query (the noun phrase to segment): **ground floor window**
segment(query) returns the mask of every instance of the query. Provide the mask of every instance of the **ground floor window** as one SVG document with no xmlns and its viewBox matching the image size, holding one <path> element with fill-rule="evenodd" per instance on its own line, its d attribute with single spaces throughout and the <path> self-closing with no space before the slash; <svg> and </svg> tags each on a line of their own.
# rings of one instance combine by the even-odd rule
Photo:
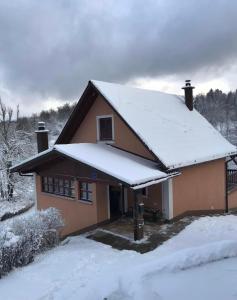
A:
<svg viewBox="0 0 237 300">
<path fill-rule="evenodd" d="M 85 201 L 92 202 L 93 198 L 92 200 L 92 183 L 86 182 L 79 182 L 79 199 Z"/>
<path fill-rule="evenodd" d="M 51 176 L 43 176 L 42 179 L 42 191 L 48 193 L 54 194 L 62 196 L 70 197 L 71 198 L 75 198 L 75 186 L 74 179 L 72 178 L 68 178 L 60 176 L 55 176 L 57 177 Z"/>
</svg>

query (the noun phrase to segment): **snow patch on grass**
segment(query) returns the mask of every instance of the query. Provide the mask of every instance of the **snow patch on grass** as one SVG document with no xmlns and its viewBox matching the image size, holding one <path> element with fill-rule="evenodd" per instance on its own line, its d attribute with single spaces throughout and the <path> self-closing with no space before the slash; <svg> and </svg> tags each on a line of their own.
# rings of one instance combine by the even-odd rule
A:
<svg viewBox="0 0 237 300">
<path fill-rule="evenodd" d="M 3 200 L 5 201 L 0 201 L 0 221 L 6 220 L 7 219 L 24 212 L 31 208 L 34 204 L 33 200 L 29 200 L 22 199 L 24 200 L 18 199 L 20 200 L 13 201 L 9 201 Z"/>
</svg>

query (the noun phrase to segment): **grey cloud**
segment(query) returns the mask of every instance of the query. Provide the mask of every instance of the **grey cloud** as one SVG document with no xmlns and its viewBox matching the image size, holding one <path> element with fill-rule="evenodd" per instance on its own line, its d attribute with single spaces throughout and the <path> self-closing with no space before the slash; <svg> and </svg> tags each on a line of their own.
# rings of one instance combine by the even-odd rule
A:
<svg viewBox="0 0 237 300">
<path fill-rule="evenodd" d="M 226 65 L 236 61 L 237 41 L 237 28 L 236 24 L 237 2 L 221 0 L 155 0 L 113 1 L 96 0 L 92 1 L 84 0 L 51 0 L 47 1 L 27 0 L 10 1 L 2 0 L 0 4 L 0 71 L 2 83 L 10 89 L 20 93 L 37 93 L 44 97 L 56 97 L 64 99 L 77 98 L 86 82 L 91 79 L 125 82 L 139 77 L 194 73 L 204 68 L 211 68 L 212 72 Z"/>
</svg>

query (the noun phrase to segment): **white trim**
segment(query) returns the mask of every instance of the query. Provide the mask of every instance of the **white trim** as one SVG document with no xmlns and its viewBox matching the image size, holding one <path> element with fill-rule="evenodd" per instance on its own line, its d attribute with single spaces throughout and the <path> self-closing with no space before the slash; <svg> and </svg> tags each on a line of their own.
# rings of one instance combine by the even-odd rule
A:
<svg viewBox="0 0 237 300">
<path fill-rule="evenodd" d="M 169 220 L 173 218 L 173 182 L 172 178 L 168 180 L 168 185 L 169 195 L 168 193 L 169 197 L 168 199 L 169 203 L 169 207 L 168 205 L 169 209 Z"/>
<path fill-rule="evenodd" d="M 166 181 L 162 183 L 162 212 L 164 216 L 165 219 L 169 220 L 173 218 L 173 185 L 172 178 L 171 178 Z"/>
<path fill-rule="evenodd" d="M 107 214 L 109 220 L 110 218 L 110 196 L 109 187 L 111 186 L 107 185 L 107 211 L 108 209 Z"/>
<path fill-rule="evenodd" d="M 109 114 L 111 115 L 104 115 L 96 116 L 96 124 L 97 138 L 97 142 L 102 143 L 114 143 L 114 119 L 113 114 Z M 99 120 L 103 118 L 111 118 L 112 120 L 112 140 L 105 141 L 101 141 L 100 138 L 100 133 Z"/>
</svg>

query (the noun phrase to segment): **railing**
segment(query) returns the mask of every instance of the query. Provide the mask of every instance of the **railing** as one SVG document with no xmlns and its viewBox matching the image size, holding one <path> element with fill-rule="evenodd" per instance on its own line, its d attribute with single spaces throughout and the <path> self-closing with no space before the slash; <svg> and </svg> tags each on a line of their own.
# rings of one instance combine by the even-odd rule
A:
<svg viewBox="0 0 237 300">
<path fill-rule="evenodd" d="M 228 189 L 231 188 L 236 185 L 237 187 L 237 169 L 228 169 L 227 171 L 227 175 Z"/>
</svg>

